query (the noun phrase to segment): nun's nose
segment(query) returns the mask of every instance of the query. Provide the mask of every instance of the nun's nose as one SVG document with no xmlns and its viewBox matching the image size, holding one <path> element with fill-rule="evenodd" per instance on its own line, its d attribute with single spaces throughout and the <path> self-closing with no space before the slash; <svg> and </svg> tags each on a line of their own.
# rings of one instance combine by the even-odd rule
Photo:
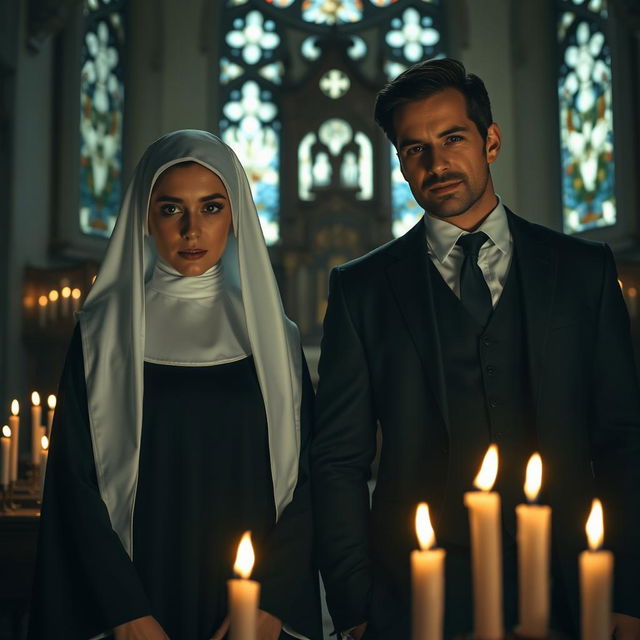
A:
<svg viewBox="0 0 640 640">
<path fill-rule="evenodd" d="M 200 229 L 198 217 L 188 214 L 183 217 L 182 232 L 182 236 L 187 239 L 194 238 L 198 238 L 200 235 Z"/>
</svg>

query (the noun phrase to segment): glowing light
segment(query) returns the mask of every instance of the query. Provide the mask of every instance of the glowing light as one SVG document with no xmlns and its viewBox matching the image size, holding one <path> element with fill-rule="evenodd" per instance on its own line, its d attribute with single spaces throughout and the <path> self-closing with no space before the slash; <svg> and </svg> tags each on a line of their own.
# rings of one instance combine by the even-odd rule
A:
<svg viewBox="0 0 640 640">
<path fill-rule="evenodd" d="M 526 478 L 524 488 L 525 493 L 529 502 L 534 502 L 537 498 L 540 490 L 542 478 L 542 461 L 540 456 L 538 453 L 534 453 L 529 460 L 526 471 Z"/>
<path fill-rule="evenodd" d="M 246 579 L 250 577 L 255 560 L 255 556 L 251 542 L 251 535 L 249 530 L 243 535 L 238 547 L 236 559 L 234 566 L 234 572 L 242 578 Z"/>
<path fill-rule="evenodd" d="M 41 295 L 38 299 L 38 304 L 42 307 L 43 307 L 47 306 L 48 302 L 48 300 L 47 296 Z"/>
<path fill-rule="evenodd" d="M 51 290 L 48 295 L 49 299 L 51 302 L 55 302 L 58 300 L 59 296 L 59 294 L 57 290 Z"/>
<path fill-rule="evenodd" d="M 71 295 L 71 288 L 67 286 L 66 286 L 62 288 L 61 293 L 61 294 L 64 299 L 68 299 Z"/>
<path fill-rule="evenodd" d="M 430 521 L 429 508 L 426 503 L 420 503 L 417 508 L 415 521 L 416 525 L 416 531 L 420 546 L 422 550 L 429 549 L 435 545 L 435 534 Z"/>
<path fill-rule="evenodd" d="M 40 396 L 38 392 L 34 391 L 31 395 L 31 400 L 33 405 L 35 406 L 39 406 L 40 404 Z"/>
<path fill-rule="evenodd" d="M 15 399 L 14 399 L 11 404 L 11 411 L 12 415 L 17 416 L 19 413 L 19 402 Z"/>
<path fill-rule="evenodd" d="M 47 401 L 49 409 L 53 410 L 56 408 L 57 400 L 56 396 L 54 394 L 50 394 L 47 399 Z"/>
<path fill-rule="evenodd" d="M 591 551 L 595 551 L 602 546 L 604 535 L 603 513 L 602 502 L 598 499 L 594 499 L 592 505 L 591 511 L 585 527 L 588 540 L 589 547 Z"/>
<path fill-rule="evenodd" d="M 72 298 L 75 300 L 79 299 L 81 296 L 81 290 L 77 288 L 74 288 L 71 293 Z"/>
<path fill-rule="evenodd" d="M 474 481 L 474 485 L 479 489 L 485 491 L 490 491 L 494 484 L 497 476 L 498 466 L 498 450 L 497 445 L 492 444 L 486 452 L 480 471 Z"/>
<path fill-rule="evenodd" d="M 2 429 L 2 435 L 7 438 L 10 438 L 11 436 L 11 430 L 9 426 L 8 425 L 4 425 Z"/>
<path fill-rule="evenodd" d="M 49 441 L 48 437 L 43 435 L 41 438 L 41 446 L 42 450 L 48 450 L 49 446 Z"/>
</svg>

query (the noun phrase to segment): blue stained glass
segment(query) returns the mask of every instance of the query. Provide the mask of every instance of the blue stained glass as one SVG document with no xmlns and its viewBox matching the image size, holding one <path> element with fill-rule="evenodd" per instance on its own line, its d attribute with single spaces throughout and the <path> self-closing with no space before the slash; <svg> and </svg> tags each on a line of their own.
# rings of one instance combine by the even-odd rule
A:
<svg viewBox="0 0 640 640">
<path fill-rule="evenodd" d="M 302 14 L 303 20 L 312 23 L 330 25 L 344 23 L 354 23 L 362 20 L 363 5 L 362 0 L 303 0 L 302 5 Z"/>
<path fill-rule="evenodd" d="M 614 225 L 617 219 L 615 195 L 615 177 L 611 80 L 611 66 L 606 36 L 597 20 L 590 20 L 570 12 L 564 12 L 560 15 L 558 31 L 563 56 L 558 81 L 562 176 L 563 222 L 565 233 L 575 233 L 598 227 Z"/>
<path fill-rule="evenodd" d="M 87 0 L 84 5 L 85 33 L 83 42 L 80 90 L 80 189 L 79 218 L 81 231 L 86 234 L 107 237 L 111 234 L 119 210 L 122 187 L 122 126 L 124 103 L 123 61 L 124 41 L 123 17 L 120 8 L 121 3 L 107 3 Z"/>
</svg>

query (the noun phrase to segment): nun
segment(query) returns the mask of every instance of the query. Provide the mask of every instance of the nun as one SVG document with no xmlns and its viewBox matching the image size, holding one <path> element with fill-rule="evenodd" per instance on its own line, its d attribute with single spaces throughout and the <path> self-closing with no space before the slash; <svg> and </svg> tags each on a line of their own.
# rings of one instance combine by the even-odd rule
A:
<svg viewBox="0 0 640 640">
<path fill-rule="evenodd" d="M 167 134 L 147 148 L 134 173 L 98 276 L 80 313 L 61 379 L 44 494 L 29 635 L 30 640 L 84 640 L 113 637 L 117 640 L 206 640 L 225 637 L 228 627 L 227 579 L 232 578 L 235 553 L 243 532 L 250 529 L 257 562 L 251 576 L 261 583 L 258 640 L 289 638 L 321 639 L 317 573 L 313 563 L 307 451 L 310 434 L 313 394 L 296 326 L 285 316 L 245 172 L 232 150 L 210 132 L 187 130 Z"/>
</svg>

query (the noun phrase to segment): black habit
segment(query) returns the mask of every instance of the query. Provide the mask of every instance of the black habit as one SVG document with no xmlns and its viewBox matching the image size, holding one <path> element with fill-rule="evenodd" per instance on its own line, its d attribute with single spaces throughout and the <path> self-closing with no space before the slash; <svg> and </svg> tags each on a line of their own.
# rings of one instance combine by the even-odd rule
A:
<svg viewBox="0 0 640 640">
<path fill-rule="evenodd" d="M 244 530 L 251 530 L 256 559 L 253 577 L 262 583 L 260 606 L 314 640 L 321 639 L 317 574 L 312 562 L 312 535 L 307 456 L 313 392 L 305 366 L 301 414 L 302 450 L 298 483 L 294 497 L 276 524 L 264 405 L 252 357 L 216 366 L 182 367 L 145 363 L 142 440 L 133 532 L 133 561 L 129 558 L 111 525 L 105 504 L 99 495 L 89 427 L 80 328 L 73 337 L 61 381 L 45 487 L 29 638 L 33 640 L 87 640 L 101 632 L 141 616 L 154 615 L 172 640 L 208 640 L 221 624 L 227 612 L 226 580 L 231 578 L 237 545 Z"/>
</svg>

